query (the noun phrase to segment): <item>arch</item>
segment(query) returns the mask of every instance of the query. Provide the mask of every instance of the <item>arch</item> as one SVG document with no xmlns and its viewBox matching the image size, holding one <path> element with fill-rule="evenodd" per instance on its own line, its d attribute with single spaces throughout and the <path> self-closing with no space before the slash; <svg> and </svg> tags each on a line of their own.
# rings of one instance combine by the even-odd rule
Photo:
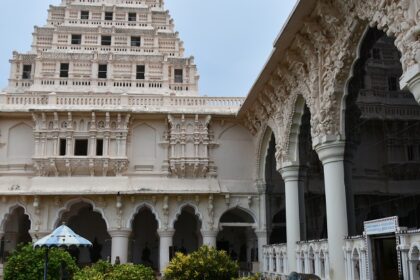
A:
<svg viewBox="0 0 420 280">
<path fill-rule="evenodd" d="M 80 198 L 76 198 L 68 200 L 64 205 L 64 206 L 59 209 L 54 219 L 52 220 L 54 221 L 53 228 L 52 230 L 58 227 L 60 224 L 63 214 L 64 214 L 70 211 L 72 206 L 78 203 L 84 203 L 88 204 L 92 207 L 93 211 L 99 213 L 102 217 L 103 221 L 104 220 L 107 227 L 109 230 L 110 226 L 108 220 L 102 208 L 98 208 L 93 200 L 87 199 L 88 198 L 78 197 Z"/>
<path fill-rule="evenodd" d="M 294 101 L 294 108 L 291 114 L 290 122 L 288 124 L 288 128 L 286 138 L 286 143 L 287 161 L 294 164 L 299 164 L 299 139 L 300 129 L 302 121 L 302 117 L 304 113 L 305 109 L 306 101 L 302 95 L 296 95 Z"/>
<path fill-rule="evenodd" d="M 230 212 L 234 210 L 237 210 L 241 212 L 246 215 L 252 219 L 252 223 L 256 224 L 257 221 L 255 213 L 254 213 L 249 209 L 244 208 L 239 206 L 236 206 L 228 209 L 220 215 L 219 222 L 219 226 L 224 215 L 229 213 Z"/>
<path fill-rule="evenodd" d="M 154 216 L 158 224 L 158 228 L 161 228 L 161 221 L 157 212 L 156 213 L 156 209 L 149 203 L 147 202 L 143 202 L 134 207 L 133 206 L 133 210 L 129 216 L 130 217 L 126 224 L 126 228 L 131 228 L 136 215 L 143 209 L 145 208 L 151 211 L 151 212 Z"/>
<path fill-rule="evenodd" d="M 8 211 L 3 215 L 3 218 L 0 225 L 0 230 L 4 232 L 6 223 L 9 217 L 17 208 L 21 208 L 24 210 L 24 214 L 28 216 L 29 220 L 31 223 L 31 229 L 33 224 L 31 214 L 28 212 L 26 207 L 22 204 L 18 202 L 9 207 Z"/>
<path fill-rule="evenodd" d="M 349 86 L 352 80 L 355 76 L 355 71 L 357 67 L 357 66 L 361 59 L 361 55 L 363 44 L 365 40 L 369 30 L 369 27 L 367 26 L 364 31 L 356 47 L 356 56 L 351 65 L 348 77 L 344 85 L 343 94 L 340 104 L 340 133 L 345 136 L 346 124 L 345 119 L 347 107 L 347 98 L 350 94 L 349 90 Z"/>
<path fill-rule="evenodd" d="M 257 175 L 256 173 L 256 178 L 261 180 L 266 181 L 265 174 L 266 160 L 270 142 L 272 135 L 274 134 L 275 139 L 277 140 L 276 136 L 271 126 L 267 124 L 264 130 L 262 131 L 264 131 L 259 138 L 259 140 L 257 148 L 257 156 L 256 169 Z"/>
<path fill-rule="evenodd" d="M 196 217 L 198 217 L 199 220 L 202 224 L 203 222 L 203 217 L 201 213 L 198 208 L 198 206 L 190 202 L 188 202 L 181 204 L 177 209 L 175 213 L 176 213 L 173 219 L 170 224 L 172 229 L 174 226 L 180 215 L 181 215 L 184 208 L 190 207 L 194 209 L 194 213 Z"/>
</svg>

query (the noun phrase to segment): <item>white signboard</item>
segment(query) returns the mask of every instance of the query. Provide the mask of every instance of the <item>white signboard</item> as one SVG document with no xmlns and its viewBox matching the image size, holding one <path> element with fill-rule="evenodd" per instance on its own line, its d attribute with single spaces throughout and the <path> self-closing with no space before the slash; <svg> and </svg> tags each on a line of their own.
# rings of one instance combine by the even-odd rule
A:
<svg viewBox="0 0 420 280">
<path fill-rule="evenodd" d="M 364 222 L 365 234 L 368 235 L 374 235 L 390 233 L 395 233 L 397 230 L 399 225 L 397 216 L 393 217 L 369 221 Z"/>
</svg>

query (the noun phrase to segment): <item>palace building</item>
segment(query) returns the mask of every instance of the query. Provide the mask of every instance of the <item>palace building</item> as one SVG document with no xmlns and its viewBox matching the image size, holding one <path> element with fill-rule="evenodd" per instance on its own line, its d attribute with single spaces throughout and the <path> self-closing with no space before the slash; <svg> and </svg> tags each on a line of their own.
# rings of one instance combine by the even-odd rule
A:
<svg viewBox="0 0 420 280">
<path fill-rule="evenodd" d="M 193 57 L 185 57 L 183 43 L 162 0 L 63 0 L 60 6 L 50 6 L 46 25 L 35 28 L 31 52 L 13 53 L 8 87 L 0 95 L 0 259 L 3 264 L 18 244 L 40 239 L 65 221 L 73 230 L 95 243 L 93 248 L 72 252 L 81 265 L 104 259 L 146 264 L 162 272 L 175 251 L 190 253 L 203 244 L 226 250 L 245 272 L 262 272 L 267 279 L 284 279 L 292 271 L 318 275 L 321 279 L 340 280 L 420 280 L 420 2 L 416 0 L 300 0 L 275 42 L 273 52 L 246 98 L 206 97 L 199 94 L 199 77 Z"/>
</svg>

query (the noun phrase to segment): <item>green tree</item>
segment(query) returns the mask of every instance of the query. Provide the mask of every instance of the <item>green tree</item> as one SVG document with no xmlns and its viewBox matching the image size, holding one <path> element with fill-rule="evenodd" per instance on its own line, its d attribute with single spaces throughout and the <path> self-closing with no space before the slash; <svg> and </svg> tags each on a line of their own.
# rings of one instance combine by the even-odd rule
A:
<svg viewBox="0 0 420 280">
<path fill-rule="evenodd" d="M 45 254 L 45 249 L 34 249 L 32 244 L 21 244 L 12 254 L 9 258 L 4 268 L 4 280 L 37 280 L 42 279 L 44 270 Z M 68 273 L 71 277 L 78 269 L 75 261 L 67 251 L 53 247 L 49 252 L 48 279 L 53 280 L 59 279 L 62 272 Z"/>
<path fill-rule="evenodd" d="M 229 280 L 238 277 L 239 265 L 229 257 L 225 251 L 220 251 L 204 246 L 197 251 L 189 255 L 185 255 L 181 253 L 177 253 L 175 257 L 171 261 L 164 273 L 165 280 Z"/>
</svg>

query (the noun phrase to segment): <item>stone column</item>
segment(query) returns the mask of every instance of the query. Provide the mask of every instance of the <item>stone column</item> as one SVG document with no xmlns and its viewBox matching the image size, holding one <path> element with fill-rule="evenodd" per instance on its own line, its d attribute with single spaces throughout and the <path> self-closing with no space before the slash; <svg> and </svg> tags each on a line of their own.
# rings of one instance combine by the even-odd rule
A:
<svg viewBox="0 0 420 280">
<path fill-rule="evenodd" d="M 216 248 L 217 239 L 218 231 L 214 230 L 202 230 L 201 232 L 203 239 L 203 245 L 206 245 L 210 247 Z"/>
<path fill-rule="evenodd" d="M 280 171 L 281 174 L 285 183 L 285 193 L 286 215 L 287 252 L 288 264 L 288 271 L 290 272 L 297 271 L 296 254 L 296 242 L 300 241 L 300 223 L 299 190 L 299 166 L 289 166 L 287 167 L 283 167 Z"/>
<path fill-rule="evenodd" d="M 119 229 L 117 230 L 110 230 L 108 231 L 112 239 L 111 256 L 111 261 L 114 265 L 117 255 L 118 256 L 120 260 L 120 264 L 127 263 L 129 237 L 131 233 L 131 229 Z"/>
<path fill-rule="evenodd" d="M 328 230 L 328 239 L 330 263 L 330 270 L 325 273 L 329 275 L 331 280 L 335 280 L 342 279 L 343 275 L 345 275 L 345 266 L 343 254 L 343 247 L 345 243 L 344 239 L 348 234 L 347 208 L 346 203 L 346 191 L 344 179 L 344 157 L 345 143 L 341 141 L 335 141 L 331 142 L 326 142 L 315 146 L 315 148 L 324 167 L 324 175 L 326 202 L 327 222 Z"/>
<path fill-rule="evenodd" d="M 160 237 L 160 243 L 159 250 L 160 248 L 159 255 L 160 260 L 159 263 L 159 268 L 161 273 L 163 273 L 164 269 L 168 266 L 170 259 L 170 247 L 172 247 L 173 243 L 173 236 L 175 232 L 175 230 L 158 230 L 158 233 Z"/>
<path fill-rule="evenodd" d="M 255 234 L 257 235 L 258 245 L 258 259 L 259 263 L 260 271 L 263 271 L 264 268 L 263 263 L 264 263 L 263 259 L 264 257 L 263 252 L 263 248 L 266 244 L 267 246 L 267 231 L 256 231 Z"/>
</svg>

